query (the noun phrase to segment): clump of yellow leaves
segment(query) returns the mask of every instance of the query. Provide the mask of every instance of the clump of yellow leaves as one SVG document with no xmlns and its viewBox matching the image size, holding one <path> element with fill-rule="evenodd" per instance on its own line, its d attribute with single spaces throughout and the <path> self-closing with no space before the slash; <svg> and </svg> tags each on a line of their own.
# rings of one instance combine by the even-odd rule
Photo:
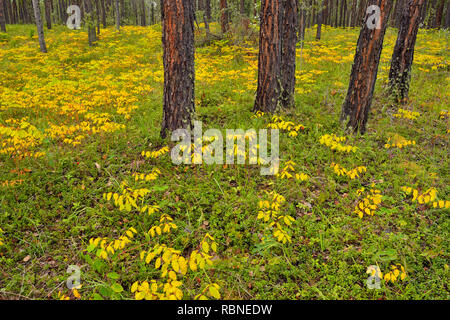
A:
<svg viewBox="0 0 450 320">
<path fill-rule="evenodd" d="M 393 283 L 397 281 L 398 278 L 403 281 L 407 276 L 407 275 L 404 268 L 401 264 L 397 264 L 395 265 L 391 265 L 391 271 L 390 271 L 384 275 L 384 279 L 386 282 L 390 282 L 389 281 Z"/>
<path fill-rule="evenodd" d="M 286 202 L 285 198 L 281 195 L 275 192 L 268 194 L 272 196 L 272 200 L 259 201 L 259 206 L 260 210 L 257 217 L 258 220 L 262 220 L 267 223 L 269 228 L 273 228 L 273 236 L 280 242 L 284 244 L 288 242 L 292 242 L 291 237 L 286 229 L 289 228 L 294 220 L 295 219 L 286 214 L 281 214 L 280 211 L 281 206 Z"/>
<path fill-rule="evenodd" d="M 181 251 L 167 246 L 163 244 L 158 244 L 148 251 L 142 251 L 139 258 L 147 264 L 151 263 L 155 258 L 154 267 L 161 270 L 161 278 L 168 278 L 167 283 L 162 286 L 152 279 L 150 286 L 146 281 L 139 285 L 138 281 L 133 284 L 131 291 L 138 300 L 145 299 L 182 299 L 183 293 L 179 288 L 183 283 L 176 278 L 179 276 L 181 277 L 186 275 L 189 269 L 195 271 L 204 269 L 207 264 L 212 265 L 211 255 L 209 254 L 211 250 L 217 253 L 217 244 L 212 236 L 207 233 L 203 238 L 198 249 L 192 251 L 188 260 L 181 255 Z M 219 287 L 217 284 L 213 284 L 214 288 L 209 290 L 211 296 L 218 299 L 220 298 Z M 162 292 L 158 293 L 159 288 L 163 288 Z M 204 295 L 204 291 L 199 296 Z"/>
<path fill-rule="evenodd" d="M 304 131 L 305 127 L 301 124 L 295 124 L 294 122 L 290 121 L 286 121 L 280 116 L 276 116 L 275 114 L 272 118 L 272 122 L 267 125 L 268 128 L 277 129 L 287 131 L 290 137 L 294 137 L 298 136 L 299 132 Z"/>
<path fill-rule="evenodd" d="M 142 251 L 140 254 L 140 259 L 144 261 L 148 264 L 155 259 L 155 269 L 161 269 L 161 277 L 164 278 L 168 276 L 173 281 L 177 280 L 177 273 L 184 275 L 187 273 L 188 267 L 188 263 L 185 258 L 181 255 L 181 251 L 169 247 L 163 244 L 156 244 L 151 251 Z"/>
<path fill-rule="evenodd" d="M 342 152 L 348 152 L 346 153 L 352 152 L 356 152 L 357 149 L 358 148 L 350 145 L 344 145 L 340 143 L 346 141 L 347 137 L 339 137 L 334 134 L 327 134 L 322 136 L 321 136 L 319 140 L 320 144 L 326 145 L 327 146 L 332 150 L 334 150 Z"/>
<path fill-rule="evenodd" d="M 39 158 L 45 155 L 45 153 L 34 150 L 40 146 L 45 136 L 34 126 L 29 123 L 25 117 L 21 119 L 8 119 L 4 122 L 10 126 L 4 126 L 0 125 L 0 154 L 8 155 L 12 158 L 16 158 L 20 159 L 27 158 Z"/>
<path fill-rule="evenodd" d="M 403 191 L 408 195 L 413 195 L 412 202 L 416 202 L 416 201 L 420 204 L 432 204 L 434 208 L 450 208 L 450 201 L 438 200 L 437 202 L 437 190 L 434 188 L 430 188 L 425 191 L 421 194 L 420 195 L 418 190 L 411 187 L 404 186 L 400 188 Z"/>
<path fill-rule="evenodd" d="M 210 284 L 208 284 L 202 291 L 202 292 L 194 297 L 195 300 L 208 300 L 208 296 L 212 298 L 219 299 L 221 298 L 220 292 L 219 291 L 220 287 L 218 284 L 214 283 Z"/>
<path fill-rule="evenodd" d="M 382 198 L 381 191 L 373 188 L 373 184 L 372 187 L 369 191 L 369 195 L 368 193 L 355 207 L 354 213 L 356 213 L 362 219 L 364 214 L 372 216 L 375 212 L 377 210 L 378 206 L 381 202 Z M 358 194 L 361 195 L 365 192 L 365 188 L 362 188 L 357 191 Z"/>
<path fill-rule="evenodd" d="M 396 147 L 400 149 L 407 146 L 412 145 L 416 145 L 416 141 L 412 140 L 408 140 L 401 136 L 396 134 L 394 137 L 388 139 L 387 143 L 385 144 L 385 148 L 387 149 Z"/>
<path fill-rule="evenodd" d="M 158 150 L 154 151 L 142 151 L 141 155 L 144 157 L 149 158 L 155 159 L 169 152 L 169 147 L 166 146 Z"/>
<path fill-rule="evenodd" d="M 396 114 L 393 114 L 393 116 L 399 118 L 403 118 L 411 120 L 416 120 L 420 115 L 421 114 L 417 112 L 413 112 L 408 110 L 402 109 L 400 108 Z"/>
<path fill-rule="evenodd" d="M 450 111 L 444 111 L 446 110 L 442 111 L 441 111 L 439 115 L 439 118 L 442 119 L 448 119 L 446 118 L 450 117 Z"/>
<path fill-rule="evenodd" d="M 363 166 L 360 166 L 350 170 L 345 169 L 345 168 L 338 164 L 332 163 L 331 166 L 336 174 L 339 176 L 346 176 L 350 178 L 352 180 L 356 178 L 359 178 L 359 173 L 367 172 L 367 168 Z"/>
<path fill-rule="evenodd" d="M 87 249 L 88 253 L 92 251 L 98 247 L 96 254 L 99 257 L 103 259 L 108 260 L 109 256 L 114 254 L 118 249 L 124 249 L 127 244 L 130 243 L 134 236 L 137 232 L 135 228 L 131 227 L 126 231 L 124 235 L 120 236 L 119 239 L 111 240 L 106 237 L 91 238 L 89 241 L 89 245 Z"/>
<path fill-rule="evenodd" d="M 132 175 L 135 179 L 135 181 L 140 181 L 138 180 L 145 181 L 151 181 L 156 180 L 161 173 L 161 171 L 157 168 L 153 168 L 151 172 L 147 174 L 143 173 L 133 173 Z"/>
<path fill-rule="evenodd" d="M 163 233 L 169 233 L 173 229 L 177 229 L 177 225 L 172 222 L 173 220 L 170 216 L 166 214 L 162 214 L 159 221 L 161 223 L 157 225 L 152 227 L 151 228 L 148 232 L 153 238 L 157 235 L 161 235 Z"/>
<path fill-rule="evenodd" d="M 181 300 L 183 296 L 183 292 L 180 288 L 182 284 L 180 281 L 170 281 L 164 284 L 158 284 L 155 280 L 151 280 L 150 283 L 144 280 L 141 284 L 138 280 L 132 285 L 131 290 L 132 293 L 135 293 L 135 299 L 138 300 Z"/>
<path fill-rule="evenodd" d="M 129 212 L 134 209 L 142 213 L 147 211 L 149 215 L 153 214 L 155 212 L 159 211 L 159 206 L 155 204 L 153 205 L 143 205 L 142 203 L 145 197 L 151 190 L 144 188 L 135 189 L 128 187 L 125 181 L 121 185 L 121 193 L 115 193 L 111 192 L 103 194 L 103 198 L 109 202 L 112 198 L 115 206 L 122 210 Z"/>
<path fill-rule="evenodd" d="M 295 173 L 295 168 L 293 167 L 297 164 L 296 163 L 290 160 L 285 163 L 285 165 L 281 171 L 281 172 L 276 174 L 276 176 L 281 178 L 282 179 L 289 179 L 294 178 L 299 181 L 304 182 L 302 181 L 306 181 L 310 178 L 307 174 L 303 173 L 298 173 L 300 174 Z"/>
<path fill-rule="evenodd" d="M 260 118 L 264 116 L 265 114 L 264 112 L 258 111 L 253 115 L 252 114 L 252 118 Z"/>
</svg>

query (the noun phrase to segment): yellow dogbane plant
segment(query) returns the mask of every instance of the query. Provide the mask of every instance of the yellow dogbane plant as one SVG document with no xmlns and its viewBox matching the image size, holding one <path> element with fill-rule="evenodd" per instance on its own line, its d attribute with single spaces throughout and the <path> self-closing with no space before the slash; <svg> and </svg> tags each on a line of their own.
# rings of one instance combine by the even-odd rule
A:
<svg viewBox="0 0 450 320">
<path fill-rule="evenodd" d="M 349 153 L 352 152 L 356 152 L 357 149 L 358 148 L 350 145 L 344 145 L 340 142 L 342 142 L 346 141 L 347 137 L 339 137 L 334 134 L 327 134 L 322 136 L 321 136 L 319 140 L 319 143 L 328 147 L 332 150 L 336 150 L 336 151 Z"/>
<path fill-rule="evenodd" d="M 101 258 L 107 260 L 110 256 L 114 255 L 116 251 L 124 249 L 126 245 L 130 243 L 134 236 L 137 232 L 135 228 L 131 227 L 125 233 L 125 234 L 121 236 L 117 239 L 112 239 L 105 237 L 91 238 L 89 241 L 89 245 L 87 249 L 88 252 L 92 252 L 93 250 L 97 248 L 96 255 Z"/>
<path fill-rule="evenodd" d="M 291 237 L 289 234 L 288 230 L 294 220 L 290 215 L 280 213 L 280 209 L 286 200 L 282 195 L 273 192 L 268 194 L 272 196 L 271 201 L 266 200 L 259 202 L 259 209 L 257 219 L 262 220 L 266 223 L 268 228 L 273 230 L 273 235 L 277 240 L 279 242 L 285 244 L 288 242 L 292 242 Z"/>
<path fill-rule="evenodd" d="M 381 191 L 373 188 L 373 184 L 372 187 L 368 192 L 365 192 L 365 188 L 359 189 L 357 192 L 358 195 L 366 194 L 366 196 L 360 201 L 358 203 L 355 207 L 354 212 L 361 218 L 363 218 L 364 214 L 372 216 L 374 214 L 382 200 Z"/>
<path fill-rule="evenodd" d="M 334 163 L 333 162 L 330 166 L 338 176 L 346 176 L 353 180 L 360 177 L 359 174 L 362 173 L 367 172 L 367 168 L 363 166 L 360 166 L 350 170 L 345 169 L 345 168 L 338 164 Z"/>
<path fill-rule="evenodd" d="M 438 200 L 437 197 L 437 190 L 434 188 L 430 188 L 426 190 L 421 194 L 420 194 L 418 190 L 411 187 L 404 186 L 400 188 L 405 194 L 413 196 L 412 201 L 414 203 L 416 202 L 420 204 L 429 204 L 433 206 L 433 208 L 450 208 L 450 201 L 446 200 Z"/>
<path fill-rule="evenodd" d="M 269 128 L 273 129 L 277 129 L 288 132 L 289 137 L 294 137 L 298 136 L 299 132 L 304 131 L 305 127 L 301 124 L 297 124 L 291 121 L 286 121 L 280 116 L 275 115 L 273 116 L 272 117 L 272 122 L 271 122 L 266 126 Z"/>
</svg>

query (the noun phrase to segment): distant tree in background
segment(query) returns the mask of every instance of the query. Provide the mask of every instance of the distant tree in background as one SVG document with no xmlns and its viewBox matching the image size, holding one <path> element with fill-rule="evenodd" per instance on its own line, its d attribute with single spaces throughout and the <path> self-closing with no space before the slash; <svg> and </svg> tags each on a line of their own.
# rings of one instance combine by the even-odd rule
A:
<svg viewBox="0 0 450 320">
<path fill-rule="evenodd" d="M 40 9 L 39 0 L 32 0 L 33 7 L 35 19 L 39 41 L 40 48 L 41 52 L 46 53 L 47 53 L 47 49 L 44 36 L 43 26 L 42 22 Z"/>
<path fill-rule="evenodd" d="M 0 31 L 5 32 L 6 32 L 6 24 L 4 8 L 4 4 L 3 0 L 0 0 Z M 6 0 L 8 1 L 10 0 Z"/>
<path fill-rule="evenodd" d="M 221 18 L 221 25 L 222 33 L 227 33 L 229 30 L 229 16 L 228 5 L 227 0 L 220 0 Z"/>
</svg>

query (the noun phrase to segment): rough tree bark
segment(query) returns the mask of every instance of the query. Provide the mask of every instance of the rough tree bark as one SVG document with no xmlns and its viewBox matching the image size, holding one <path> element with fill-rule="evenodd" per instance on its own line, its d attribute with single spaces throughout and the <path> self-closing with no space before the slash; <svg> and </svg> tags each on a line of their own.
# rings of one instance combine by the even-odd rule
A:
<svg viewBox="0 0 450 320">
<path fill-rule="evenodd" d="M 298 0 L 282 0 L 283 7 L 282 10 L 282 41 L 281 39 L 282 46 L 281 53 L 282 57 L 281 70 L 281 93 L 280 100 L 282 108 L 289 108 L 295 106 L 294 96 L 296 79 L 295 75 L 296 67 L 296 55 L 297 33 L 299 24 L 298 17 Z"/>
<path fill-rule="evenodd" d="M 260 27 L 259 53 L 258 70 L 258 78 L 257 93 L 254 107 L 254 111 L 275 112 L 278 106 L 278 103 L 281 92 L 281 83 L 280 74 L 282 58 L 282 47 L 281 43 L 282 35 L 282 0 L 261 0 Z"/>
<path fill-rule="evenodd" d="M 421 12 L 422 12 L 425 0 L 405 0 L 401 15 L 401 22 L 396 43 L 391 61 L 391 66 L 389 76 L 389 85 L 390 93 L 395 97 L 397 101 L 403 101 L 408 98 L 409 86 L 411 75 L 411 68 L 414 56 L 414 49 L 419 26 L 422 20 Z"/>
<path fill-rule="evenodd" d="M 5 18 L 4 5 L 3 0 L 0 0 L 0 31 L 5 32 L 6 32 L 6 23 Z M 6 0 L 8 1 L 10 0 Z"/>
<path fill-rule="evenodd" d="M 222 33 L 226 34 L 229 30 L 229 16 L 227 0 L 220 0 L 221 18 L 221 25 Z"/>
<path fill-rule="evenodd" d="M 380 18 L 381 29 L 369 28 L 367 24 L 367 19 L 372 18 L 372 14 L 366 14 L 362 28 L 359 36 L 347 94 L 342 110 L 341 118 L 342 122 L 348 118 L 347 128 L 351 128 L 355 133 L 359 130 L 362 134 L 365 132 L 377 76 L 378 67 L 383 44 L 384 37 L 387 26 L 388 19 L 392 6 L 392 0 L 369 0 L 369 5 L 377 5 L 381 10 Z"/>
<path fill-rule="evenodd" d="M 47 29 L 51 29 L 52 25 L 51 16 L 51 0 L 46 0 L 44 1 L 45 17 L 46 21 Z"/>
<path fill-rule="evenodd" d="M 192 116 L 195 111 L 194 97 L 194 84 L 195 80 L 194 59 L 194 8 L 192 0 L 162 0 L 163 36 L 162 35 L 163 48 L 164 80 L 164 95 L 163 116 L 161 133 L 161 137 L 165 138 L 168 131 L 172 131 L 183 128 L 187 129 L 191 127 Z"/>
<path fill-rule="evenodd" d="M 43 27 L 40 10 L 39 1 L 40 0 L 32 0 L 33 7 L 35 19 L 39 41 L 40 48 L 41 52 L 46 53 L 47 53 L 47 49 L 45 41 Z"/>
</svg>

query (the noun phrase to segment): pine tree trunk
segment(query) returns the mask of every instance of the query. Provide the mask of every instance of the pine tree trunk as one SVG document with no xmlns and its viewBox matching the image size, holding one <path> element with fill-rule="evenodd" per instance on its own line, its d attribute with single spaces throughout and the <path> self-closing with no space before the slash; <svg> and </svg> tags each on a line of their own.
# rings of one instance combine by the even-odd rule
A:
<svg viewBox="0 0 450 320">
<path fill-rule="evenodd" d="M 369 29 L 367 25 L 367 21 L 371 14 L 366 14 L 362 28 L 359 36 L 347 94 L 342 110 L 341 118 L 342 122 L 348 118 L 347 128 L 351 128 L 355 133 L 359 130 L 362 134 L 365 132 L 377 76 L 378 67 L 383 44 L 383 41 L 392 5 L 392 0 L 369 0 L 369 5 L 378 5 L 381 10 L 380 21 L 381 29 Z"/>
<path fill-rule="evenodd" d="M 322 23 L 324 12 L 323 10 L 319 10 L 318 12 L 317 21 L 316 40 L 320 40 L 321 38 L 321 33 Z M 324 0 L 322 5 L 325 6 L 326 4 L 326 0 Z"/>
<path fill-rule="evenodd" d="M 86 23 L 88 27 L 88 38 L 89 46 L 94 46 L 97 40 L 96 34 L 95 19 L 95 15 L 91 1 L 92 0 L 85 0 L 86 10 L 85 14 L 86 13 L 85 17 L 87 21 L 86 22 Z"/>
<path fill-rule="evenodd" d="M 281 92 L 281 79 L 280 75 L 282 59 L 282 4 L 282 0 L 261 0 L 259 55 L 258 68 L 258 78 L 257 93 L 254 107 L 254 111 L 271 112 L 276 112 Z"/>
<path fill-rule="evenodd" d="M 44 1 L 45 15 L 47 27 L 47 29 L 51 29 L 52 25 L 51 16 L 51 0 L 46 0 Z"/>
<path fill-rule="evenodd" d="M 117 31 L 120 31 L 120 15 L 119 0 L 114 0 L 115 12 L 116 27 Z"/>
<path fill-rule="evenodd" d="M 106 13 L 106 9 L 105 0 L 101 0 L 101 15 L 103 27 L 106 28 L 107 26 Z"/>
<path fill-rule="evenodd" d="M 146 26 L 146 22 L 145 7 L 145 1 L 143 0 L 141 0 L 141 26 Z"/>
<path fill-rule="evenodd" d="M 212 21 L 211 10 L 211 4 L 210 0 L 205 0 L 205 11 L 206 17 L 209 23 L 210 22 Z"/>
<path fill-rule="evenodd" d="M 155 23 L 155 6 L 153 2 L 151 4 L 151 24 L 154 25 Z"/>
<path fill-rule="evenodd" d="M 5 18 L 4 5 L 3 0 L 0 0 L 0 31 L 2 32 L 6 32 L 6 23 Z M 6 0 L 8 1 L 10 0 Z"/>
<path fill-rule="evenodd" d="M 165 138 L 168 131 L 172 131 L 183 128 L 187 129 L 191 127 L 192 116 L 195 111 L 194 97 L 194 84 L 195 80 L 194 61 L 194 8 L 192 0 L 166 0 L 162 1 L 163 35 L 162 39 L 164 52 L 163 56 L 164 72 L 164 97 L 163 116 L 161 133 L 161 137 Z"/>
<path fill-rule="evenodd" d="M 355 27 L 356 26 L 357 14 L 357 0 L 353 0 L 352 4 L 351 15 L 351 20 L 350 25 L 351 27 Z"/>
<path fill-rule="evenodd" d="M 403 101 L 408 98 L 409 86 L 411 75 L 411 68 L 414 56 L 414 49 L 419 26 L 423 18 L 421 14 L 425 0 L 405 0 L 406 2 L 402 9 L 401 22 L 396 43 L 391 61 L 391 66 L 389 76 L 389 86 L 391 94 L 399 101 Z"/>
<path fill-rule="evenodd" d="M 443 14 L 445 2 L 445 0 L 440 0 L 440 2 L 436 10 L 436 17 L 434 25 L 434 28 L 440 28 L 441 26 L 441 25 Z"/>
<path fill-rule="evenodd" d="M 221 18 L 221 25 L 222 33 L 226 34 L 229 30 L 229 16 L 227 0 L 220 0 Z"/>
<path fill-rule="evenodd" d="M 450 28 L 450 1 L 447 5 L 447 7 L 445 26 L 446 29 Z"/>
<path fill-rule="evenodd" d="M 41 52 L 46 53 L 47 53 L 47 50 L 44 35 L 43 27 L 40 10 L 39 1 L 40 0 L 32 0 L 33 7 L 35 19 L 39 41 L 40 48 Z"/>
<path fill-rule="evenodd" d="M 296 50 L 298 25 L 298 0 L 283 0 L 282 17 L 282 41 L 281 39 L 282 46 L 281 53 L 282 57 L 281 70 L 281 93 L 280 100 L 282 108 L 289 108 L 295 106 L 294 96 L 295 92 L 296 76 L 295 77 L 296 65 Z"/>
</svg>

